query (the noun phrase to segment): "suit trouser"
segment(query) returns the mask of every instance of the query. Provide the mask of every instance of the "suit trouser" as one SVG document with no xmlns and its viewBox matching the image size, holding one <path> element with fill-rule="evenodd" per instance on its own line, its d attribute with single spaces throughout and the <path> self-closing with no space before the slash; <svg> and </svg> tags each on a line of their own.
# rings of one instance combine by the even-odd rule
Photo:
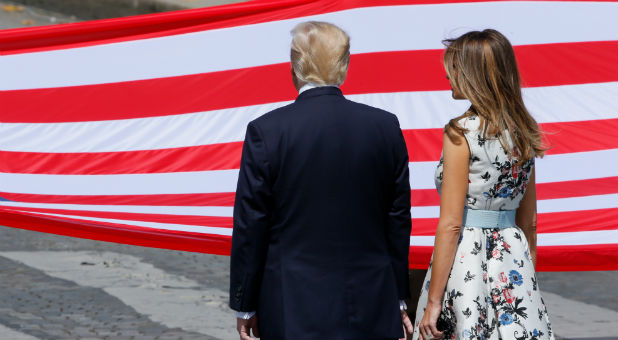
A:
<svg viewBox="0 0 618 340">
<path fill-rule="evenodd" d="M 410 292 L 411 296 L 410 299 L 406 301 L 407 305 L 407 313 L 412 323 L 414 324 L 416 317 L 416 311 L 418 302 L 425 277 L 427 273 L 427 269 L 409 269 L 409 276 Z"/>
</svg>

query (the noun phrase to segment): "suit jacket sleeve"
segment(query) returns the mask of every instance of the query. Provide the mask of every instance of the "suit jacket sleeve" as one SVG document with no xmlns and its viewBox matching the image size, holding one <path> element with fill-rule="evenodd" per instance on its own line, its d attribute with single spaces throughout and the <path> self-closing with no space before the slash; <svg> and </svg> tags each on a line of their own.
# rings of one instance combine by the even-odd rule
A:
<svg viewBox="0 0 618 340">
<path fill-rule="evenodd" d="M 272 195 L 267 157 L 266 146 L 258 127 L 251 122 L 247 128 L 242 155 L 234 208 L 234 219 L 231 254 L 230 295 L 230 307 L 236 311 L 247 312 L 256 310 L 258 297 L 268 244 L 268 236 L 271 213 L 271 203 Z"/>
<path fill-rule="evenodd" d="M 387 238 L 389 245 L 392 266 L 396 277 L 399 299 L 405 299 L 409 297 L 409 280 L 408 271 L 411 224 L 410 205 L 409 162 L 407 149 L 403 135 L 396 117 L 395 116 L 396 132 L 396 142 L 394 148 L 395 169 L 393 199 L 388 217 L 387 230 Z"/>
</svg>

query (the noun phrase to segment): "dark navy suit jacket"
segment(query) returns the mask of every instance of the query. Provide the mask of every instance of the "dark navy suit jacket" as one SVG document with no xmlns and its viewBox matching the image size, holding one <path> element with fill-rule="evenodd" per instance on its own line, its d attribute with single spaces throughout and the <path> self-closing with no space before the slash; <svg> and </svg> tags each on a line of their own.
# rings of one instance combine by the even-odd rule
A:
<svg viewBox="0 0 618 340">
<path fill-rule="evenodd" d="M 408 155 L 402 133 L 396 116 L 385 111 L 347 100 L 337 87 L 319 87 L 302 92 L 294 103 L 275 110 L 249 123 L 244 144 L 235 202 L 231 260 L 230 307 L 238 311 L 257 311 L 262 339 L 363 339 L 398 338 L 403 335 L 398 299 L 408 298 L 408 258 L 411 223 Z"/>
</svg>

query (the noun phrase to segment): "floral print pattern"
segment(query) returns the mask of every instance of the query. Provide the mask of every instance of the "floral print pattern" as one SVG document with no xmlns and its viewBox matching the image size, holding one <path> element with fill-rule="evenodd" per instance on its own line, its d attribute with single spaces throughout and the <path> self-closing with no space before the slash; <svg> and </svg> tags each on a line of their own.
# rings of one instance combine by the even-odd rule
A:
<svg viewBox="0 0 618 340">
<path fill-rule="evenodd" d="M 534 158 L 519 164 L 516 158 L 518 154 L 516 148 L 512 153 L 515 158 L 510 157 L 500 143 L 499 138 L 484 138 L 480 130 L 480 119 L 476 116 L 470 116 L 461 119 L 458 123 L 469 131 L 464 134 L 470 149 L 469 178 L 469 185 L 467 195 L 467 207 L 471 209 L 500 210 L 512 210 L 517 209 L 525 191 L 534 165 Z M 443 171 L 443 157 L 437 167 L 434 180 L 439 193 L 441 189 Z"/>
<path fill-rule="evenodd" d="M 481 228 L 463 227 L 458 243 L 454 261 L 445 290 L 438 326 L 444 331 L 444 339 L 460 339 L 493 340 L 504 339 L 529 340 L 554 339 L 546 308 L 542 299 L 527 241 L 520 228 Z M 516 150 L 512 153 L 514 158 L 509 157 L 497 138 L 483 138 L 479 130 L 480 120 L 476 115 L 460 119 L 459 124 L 469 130 L 465 135 L 470 150 L 469 181 L 466 204 L 469 209 L 498 210 L 515 210 L 524 196 L 534 164 L 534 159 L 518 164 Z M 413 340 L 419 339 L 418 327 L 426 306 L 431 274 L 431 263 L 421 293 L 417 309 Z M 436 170 L 435 181 L 439 192 L 441 188 L 443 163 L 441 158 Z"/>
<path fill-rule="evenodd" d="M 444 332 L 444 339 L 505 340 L 509 339 L 528 340 L 554 339 L 546 308 L 541 297 L 526 239 L 518 227 L 499 229 L 489 229 L 466 227 L 462 229 L 462 237 L 458 245 L 454 262 L 444 294 L 442 311 L 438 323 Z M 419 339 L 418 327 L 426 306 L 431 274 L 431 264 L 421 292 L 417 309 L 414 333 L 412 339 Z"/>
</svg>

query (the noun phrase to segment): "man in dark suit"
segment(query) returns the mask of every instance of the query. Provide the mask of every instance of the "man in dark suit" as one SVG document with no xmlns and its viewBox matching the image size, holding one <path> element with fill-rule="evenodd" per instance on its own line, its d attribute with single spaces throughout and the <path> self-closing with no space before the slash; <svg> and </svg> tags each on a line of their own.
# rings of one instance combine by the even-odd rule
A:
<svg viewBox="0 0 618 340">
<path fill-rule="evenodd" d="M 402 320 L 411 334 L 412 326 L 405 313 L 403 299 L 408 297 L 408 257 L 411 222 L 408 156 L 404 139 L 396 115 L 345 99 L 338 87 L 345 79 L 349 61 L 349 38 L 345 32 L 331 24 L 320 22 L 305 22 L 294 28 L 291 51 L 292 79 L 300 94 L 294 103 L 268 113 L 249 123 L 244 144 L 235 204 L 231 260 L 230 307 L 237 311 L 240 339 L 249 339 L 250 332 L 265 339 L 394 339 L 403 337 Z"/>
</svg>

